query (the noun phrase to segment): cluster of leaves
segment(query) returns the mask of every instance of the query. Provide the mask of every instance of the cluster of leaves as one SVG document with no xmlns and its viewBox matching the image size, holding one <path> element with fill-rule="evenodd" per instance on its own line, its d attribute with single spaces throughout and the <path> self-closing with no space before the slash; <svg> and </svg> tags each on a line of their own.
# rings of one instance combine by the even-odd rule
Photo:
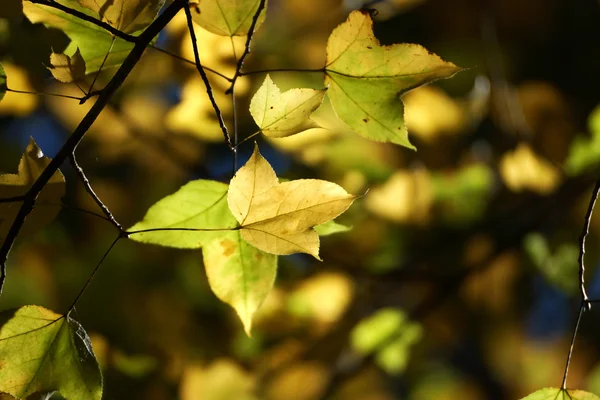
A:
<svg viewBox="0 0 600 400">
<path fill-rule="evenodd" d="M 305 252 L 320 261 L 320 237 L 347 231 L 351 228 L 333 221 L 350 207 L 357 197 L 335 183 L 317 179 L 280 180 L 255 143 L 252 155 L 227 183 L 204 179 L 191 181 L 150 207 L 141 221 L 124 230 L 106 208 L 106 216 L 120 231 L 113 245 L 121 239 L 182 249 L 201 249 L 210 288 L 217 297 L 234 308 L 249 336 L 257 312 L 274 288 L 279 256 Z M 356 133 L 370 141 L 391 143 L 415 149 L 409 140 L 402 95 L 424 84 L 453 76 L 462 69 L 415 44 L 380 45 L 373 32 L 373 16 L 368 10 L 353 11 L 328 37 L 325 64 L 318 72 L 324 73 L 324 88 L 294 88 L 282 92 L 268 73 L 251 99 L 248 110 L 258 128 L 239 142 L 228 130 L 195 47 L 195 64 L 203 80 L 226 144 L 236 153 L 239 146 L 260 135 L 275 141 L 321 127 L 314 114 L 326 98 L 338 118 Z M 0 335 L 0 391 L 21 398 L 58 391 L 65 399 L 102 398 L 102 376 L 87 334 L 71 314 L 86 285 L 66 313 L 60 315 L 39 306 L 26 306 L 2 313 Z M 30 22 L 61 30 L 71 41 L 63 53 L 51 53 L 48 68 L 58 82 L 79 84 L 92 74 L 94 81 L 81 99 L 82 103 L 124 83 L 118 71 L 103 90 L 93 91 L 99 73 L 126 65 L 158 19 L 165 0 L 22 0 L 23 13 Z M 0 243 L 11 243 L 17 238 L 13 228 L 21 218 L 20 235 L 30 235 L 55 219 L 66 187 L 64 177 L 31 139 L 18 167 L 18 174 L 0 175 Z M 368 197 L 365 206 L 375 214 L 396 222 L 420 217 L 411 209 L 389 200 L 389 194 L 415 185 L 423 198 L 417 201 L 423 209 L 443 205 L 468 220 L 475 210 L 482 210 L 491 179 L 489 169 L 477 166 L 463 169 L 456 177 L 415 175 L 398 172 Z M 402 311 L 385 309 L 355 325 L 350 338 L 352 348 L 364 357 L 370 357 L 388 373 L 399 373 L 405 369 L 411 347 L 422 338 L 422 328 Z M 266 18 L 267 1 L 201 1 L 197 3 L 174 0 L 196 24 L 208 31 L 231 39 L 235 53 L 234 36 L 247 36 L 246 47 L 238 60 L 228 93 L 241 86 L 243 60 L 250 50 L 252 36 Z M 508 186 L 519 189 L 538 185 L 540 193 L 552 193 L 560 179 L 524 145 L 501 161 L 501 173 Z M 561 389 L 538 390 L 525 399 L 538 400 L 564 398 L 591 400 L 599 398 L 591 393 Z M 540 269 L 569 257 L 555 256 L 534 236 L 527 242 Z M 573 148 L 572 168 L 574 175 L 594 162 L 584 144 Z M 0 101 L 10 89 L 10 79 L 0 64 Z M 533 165 L 529 179 L 514 169 L 519 162 Z M 35 204 L 25 220 L 21 215 L 21 204 L 28 199 Z M 52 173 L 37 194 L 32 191 L 45 170 Z M 88 189 L 101 206 L 81 168 L 77 167 Z M 155 46 L 155 39 L 151 36 L 146 45 Z M 538 175 L 549 176 L 545 182 L 537 180 Z M 424 195 L 435 192 L 436 201 Z M 74 146 L 69 152 L 75 165 Z M 550 280 L 562 279 L 547 272 Z M 195 41 L 192 23 L 188 20 L 192 36 Z"/>
</svg>

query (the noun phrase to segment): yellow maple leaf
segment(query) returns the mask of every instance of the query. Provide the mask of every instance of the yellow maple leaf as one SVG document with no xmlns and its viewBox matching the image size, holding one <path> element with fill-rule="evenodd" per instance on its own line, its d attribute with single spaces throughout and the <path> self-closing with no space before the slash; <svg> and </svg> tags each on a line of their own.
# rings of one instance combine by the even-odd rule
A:
<svg viewBox="0 0 600 400">
<path fill-rule="evenodd" d="M 349 208 L 356 196 L 349 194 L 337 184 L 323 180 L 307 179 L 279 183 L 277 176 L 267 161 L 262 157 L 256 145 L 254 152 L 249 160 L 236 174 L 231 181 L 228 193 L 228 205 L 240 225 L 242 238 L 259 249 L 272 254 L 285 255 L 301 252 L 310 254 L 319 260 L 319 237 L 313 227 L 335 218 Z"/>
</svg>

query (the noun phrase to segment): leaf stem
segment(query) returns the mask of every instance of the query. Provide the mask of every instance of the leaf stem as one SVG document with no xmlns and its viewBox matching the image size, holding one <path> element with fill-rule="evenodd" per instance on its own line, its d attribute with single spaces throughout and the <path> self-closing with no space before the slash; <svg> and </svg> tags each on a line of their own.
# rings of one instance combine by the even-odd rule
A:
<svg viewBox="0 0 600 400">
<path fill-rule="evenodd" d="M 70 157 L 70 161 L 73 168 L 76 172 L 83 184 L 87 192 L 92 198 L 98 206 L 102 211 L 106 217 L 121 234 L 124 234 L 125 230 L 121 225 L 114 217 L 111 212 L 108 208 L 101 200 L 97 195 L 93 189 L 89 180 L 86 175 L 84 171 L 78 163 L 76 159 L 75 152 L 73 152 Z"/>
<path fill-rule="evenodd" d="M 137 37 L 123 32 L 107 23 L 79 11 L 63 5 L 53 0 L 28 0 L 29 2 L 46 6 L 57 9 L 77 18 L 91 23 L 128 42 L 135 43 L 142 40 L 141 35 Z"/>
<path fill-rule="evenodd" d="M 566 362 L 561 388 L 566 391 L 567 385 L 567 379 L 575 343 L 576 338 L 579 328 L 583 313 L 590 304 L 586 301 L 582 301 L 580 306 L 578 315 L 571 341 L 568 356 Z"/>
<path fill-rule="evenodd" d="M 236 145 L 236 149 L 245 142 L 253 138 L 262 133 L 262 131 L 260 130 L 256 132 L 255 132 L 249 136 L 245 138 Z"/>
<path fill-rule="evenodd" d="M 85 98 L 84 97 L 80 97 L 67 95 L 52 93 L 38 92 L 34 92 L 18 90 L 7 88 L 6 91 L 15 93 L 24 94 L 43 96 L 61 97 L 64 98 L 76 100 L 81 101 Z"/>
<path fill-rule="evenodd" d="M 265 8 L 266 4 L 266 0 L 260 0 L 257 10 L 253 16 L 251 24 L 249 29 L 245 46 L 244 50 L 237 63 L 236 71 L 233 77 L 231 84 L 229 88 L 225 93 L 228 94 L 232 92 L 237 79 L 240 75 L 245 59 L 250 52 L 251 43 L 254 35 L 256 26 L 261 13 Z"/>
<path fill-rule="evenodd" d="M 123 237 L 120 233 L 114 240 L 109 247 L 105 252 L 87 280 L 85 284 L 76 297 L 72 304 L 69 308 L 66 314 L 68 316 L 73 310 L 75 306 L 84 293 L 87 289 L 108 255 L 112 250 L 119 240 L 123 238 Z"/>
<path fill-rule="evenodd" d="M 194 29 L 192 17 L 188 2 L 184 7 L 188 28 L 192 42 L 195 60 L 196 69 L 197 69 L 205 85 L 208 96 L 216 115 L 226 143 L 231 150 L 233 150 L 233 145 L 232 140 L 220 109 L 213 94 L 212 87 L 201 63 L 198 48 L 197 41 Z M 235 80 L 235 76 L 231 84 L 233 85 Z"/>
<path fill-rule="evenodd" d="M 153 39 L 188 2 L 185 0 L 174 0 L 165 10 L 137 39 L 135 45 L 113 77 L 102 91 L 97 100 L 70 137 L 65 142 L 56 155 L 32 185 L 24 196 L 23 202 L 0 248 L 0 295 L 6 279 L 6 263 L 10 252 L 24 222 L 33 209 L 40 193 L 60 166 L 72 153 L 114 94 L 120 87 L 142 56 L 147 46 Z"/>
<path fill-rule="evenodd" d="M 325 73 L 326 69 L 324 68 L 312 69 L 290 68 L 278 68 L 276 69 L 267 69 L 259 70 L 244 72 L 240 72 L 238 76 L 246 76 L 258 74 L 272 73 L 281 72 L 288 72 L 311 73 Z"/>
<path fill-rule="evenodd" d="M 230 231 L 239 230 L 238 226 L 233 228 L 154 228 L 132 231 L 127 231 L 124 233 L 128 236 L 135 234 L 146 233 L 150 232 L 171 231 L 181 231 L 204 232 Z"/>
</svg>

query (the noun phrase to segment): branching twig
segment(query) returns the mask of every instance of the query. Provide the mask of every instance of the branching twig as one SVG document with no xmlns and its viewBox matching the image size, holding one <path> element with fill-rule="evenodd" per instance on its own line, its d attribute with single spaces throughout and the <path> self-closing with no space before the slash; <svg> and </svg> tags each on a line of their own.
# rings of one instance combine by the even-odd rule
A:
<svg viewBox="0 0 600 400">
<path fill-rule="evenodd" d="M 600 179 L 596 181 L 588 206 L 585 217 L 581 235 L 579 240 L 580 250 L 578 259 L 579 271 L 579 288 L 581 301 L 579 311 L 572 338 L 566 362 L 561 389 L 566 390 L 568 374 L 575 343 L 583 313 L 591 308 L 592 301 L 589 300 L 585 287 L 585 266 L 584 262 L 585 252 L 585 242 L 588 234 L 593 212 L 600 189 Z"/>
<path fill-rule="evenodd" d="M 143 40 L 141 39 L 141 35 L 137 37 L 123 32 L 107 23 L 90 16 L 86 14 L 61 4 L 53 0 L 28 0 L 29 2 L 54 8 L 80 19 L 91 23 L 107 31 L 113 35 L 122 39 L 128 42 L 136 43 Z"/>
<path fill-rule="evenodd" d="M 0 294 L 6 278 L 6 263 L 11 249 L 27 216 L 32 212 L 39 194 L 63 162 L 67 160 L 117 90 L 122 84 L 140 59 L 149 43 L 188 2 L 184 0 L 175 0 L 165 10 L 136 40 L 136 44 L 113 77 L 102 91 L 97 100 L 78 126 L 24 196 L 23 202 L 0 248 Z"/>
<path fill-rule="evenodd" d="M 108 208 L 101 200 L 94 191 L 89 180 L 85 174 L 84 170 L 81 168 L 76 159 L 75 153 L 73 152 L 70 157 L 70 161 L 74 169 L 78 175 L 82 182 L 85 187 L 86 191 L 92 198 L 98 206 L 102 211 L 108 220 L 117 228 L 119 232 L 123 233 L 125 231 L 121 225 L 114 217 Z"/>
<path fill-rule="evenodd" d="M 193 23 L 192 17 L 188 4 L 184 7 L 186 15 L 188 28 L 191 37 L 195 60 L 196 67 L 205 85 L 207 93 L 216 115 L 226 143 L 231 150 L 234 150 L 234 146 L 232 140 L 220 109 L 215 99 L 211 85 L 201 63 Z M 232 83 L 234 83 L 235 77 Z"/>
<path fill-rule="evenodd" d="M 245 46 L 244 51 L 241 55 L 237 63 L 236 70 L 234 75 L 229 89 L 224 93 L 228 94 L 232 91 L 237 79 L 240 75 L 245 59 L 250 52 L 251 43 L 255 30 L 256 25 L 260 16 L 266 5 L 266 0 L 261 0 L 257 9 L 254 15 L 249 29 Z"/>
</svg>

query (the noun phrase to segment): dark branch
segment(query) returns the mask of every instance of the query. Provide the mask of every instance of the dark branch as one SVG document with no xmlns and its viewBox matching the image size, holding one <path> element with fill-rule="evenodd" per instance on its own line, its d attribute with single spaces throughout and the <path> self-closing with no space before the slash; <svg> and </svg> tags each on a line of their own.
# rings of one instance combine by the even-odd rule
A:
<svg viewBox="0 0 600 400">
<path fill-rule="evenodd" d="M 89 180 L 85 174 L 84 170 L 80 166 L 77 162 L 74 151 L 70 157 L 71 164 L 81 180 L 87 192 L 92 198 L 98 206 L 102 211 L 108 220 L 117 228 L 119 232 L 124 233 L 124 230 L 120 223 L 116 220 L 108 208 L 100 199 L 94 191 Z"/>
<path fill-rule="evenodd" d="M 139 40 L 141 40 L 141 36 L 137 37 L 123 32 L 115 28 L 107 23 L 85 14 L 69 7 L 67 7 L 53 0 L 28 0 L 29 2 L 54 8 L 80 19 L 91 23 L 107 31 L 113 35 L 122 39 L 128 42 L 136 43 Z"/>
<path fill-rule="evenodd" d="M 186 15 L 188 27 L 192 42 L 196 67 L 205 85 L 207 93 L 216 115 L 226 143 L 230 149 L 235 151 L 233 143 L 221 111 L 214 97 L 211 85 L 201 63 L 193 23 L 192 17 L 188 4 L 184 7 Z M 235 77 L 232 83 L 234 83 Z"/>
<path fill-rule="evenodd" d="M 183 0 L 175 0 L 138 38 L 134 47 L 114 76 L 102 91 L 97 100 L 70 137 L 67 140 L 57 154 L 33 184 L 26 194 L 18 213 L 0 249 L 0 294 L 6 278 L 6 263 L 11 249 L 27 217 L 33 209 L 39 194 L 63 162 L 69 158 L 83 137 L 117 90 L 122 84 L 140 59 L 149 44 L 187 2 Z"/>
<path fill-rule="evenodd" d="M 260 16 L 266 5 L 266 0 L 261 0 L 258 7 L 253 17 L 251 25 L 248 34 L 244 50 L 238 61 L 236 69 L 230 88 L 226 91 L 226 95 L 232 92 L 234 86 L 237 79 L 240 75 L 245 59 L 250 52 L 251 42 L 255 31 L 256 25 Z"/>
</svg>

